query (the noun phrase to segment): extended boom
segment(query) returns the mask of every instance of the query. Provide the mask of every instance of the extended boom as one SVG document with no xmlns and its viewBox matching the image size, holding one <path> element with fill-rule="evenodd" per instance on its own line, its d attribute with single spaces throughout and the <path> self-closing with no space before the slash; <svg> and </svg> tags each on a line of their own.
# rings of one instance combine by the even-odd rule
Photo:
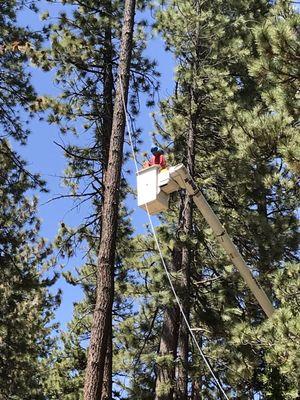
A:
<svg viewBox="0 0 300 400">
<path fill-rule="evenodd" d="M 159 166 L 154 165 L 148 168 L 142 170 L 137 173 L 138 205 L 146 210 L 151 214 L 155 214 L 168 209 L 169 198 L 169 194 L 180 189 L 186 189 L 189 195 L 191 195 L 195 204 L 213 231 L 218 241 L 242 276 L 251 291 L 267 316 L 269 317 L 274 313 L 274 308 L 263 289 L 259 285 L 253 276 L 241 254 L 229 236 L 226 230 L 221 224 L 218 218 L 189 174 L 186 168 L 183 164 L 165 169 L 160 172 Z"/>
<path fill-rule="evenodd" d="M 240 273 L 251 291 L 266 314 L 269 318 L 273 314 L 274 309 L 271 303 L 263 289 L 259 285 L 251 273 L 245 261 L 237 248 L 229 236 L 225 228 L 221 224 L 218 218 L 191 177 L 189 175 L 187 170 L 184 165 L 181 164 L 170 169 L 170 177 L 178 183 L 180 187 L 185 188 L 192 197 L 195 204 L 213 231 L 218 241 L 224 249 L 233 263 Z"/>
</svg>

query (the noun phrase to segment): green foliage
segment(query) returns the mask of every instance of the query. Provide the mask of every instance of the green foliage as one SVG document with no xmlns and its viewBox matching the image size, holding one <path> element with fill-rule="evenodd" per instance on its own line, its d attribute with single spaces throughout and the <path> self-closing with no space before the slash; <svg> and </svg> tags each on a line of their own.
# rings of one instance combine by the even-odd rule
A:
<svg viewBox="0 0 300 400">
<path fill-rule="evenodd" d="M 91 212 L 79 226 L 72 228 L 62 224 L 58 233 L 55 243 L 62 257 L 71 257 L 79 246 L 87 249 L 86 257 L 82 266 L 78 267 L 76 273 L 64 273 L 66 280 L 73 285 L 80 285 L 84 294 L 83 300 L 75 305 L 73 318 L 68 327 L 68 332 L 62 336 L 62 347 L 53 354 L 52 362 L 53 368 L 46 385 L 47 396 L 52 399 L 81 399 L 83 379 L 86 360 L 86 349 L 90 335 L 92 314 L 95 302 L 95 290 L 99 239 L 101 235 L 101 214 L 103 195 L 103 178 L 107 168 L 107 157 L 111 129 L 113 101 L 118 78 L 117 73 L 124 2 L 116 1 L 91 1 L 80 3 L 71 0 L 63 2 L 62 11 L 55 22 L 46 26 L 45 31 L 49 37 L 50 47 L 41 49 L 36 48 L 29 51 L 32 62 L 46 70 L 55 69 L 55 82 L 61 90 L 61 94 L 55 98 L 41 97 L 31 106 L 32 112 L 48 110 L 48 123 L 57 125 L 63 135 L 75 134 L 76 140 L 63 148 L 68 164 L 63 182 L 70 190 L 70 194 L 78 205 L 89 203 Z M 122 203 L 117 236 L 118 246 L 115 269 L 116 278 L 113 323 L 113 335 L 117 338 L 114 350 L 114 381 L 119 382 L 118 373 L 128 373 L 128 359 L 122 359 L 123 350 L 137 345 L 138 336 L 130 337 L 131 328 L 135 323 L 131 317 L 131 313 L 135 314 L 132 303 L 139 286 L 133 283 L 133 271 L 124 267 L 124 259 L 135 251 L 132 242 L 132 228 L 129 214 Z M 158 85 L 155 63 L 144 57 L 143 53 L 146 45 L 146 36 L 145 22 L 142 21 L 136 25 L 131 68 L 131 92 L 129 102 L 129 108 L 134 118 L 139 111 L 139 93 L 147 93 L 150 104 Z M 122 179 L 120 190 L 121 200 L 124 201 L 129 191 L 126 181 Z M 136 146 L 139 144 L 139 130 L 135 135 Z M 138 2 L 142 10 L 146 2 Z M 47 21 L 49 16 L 45 14 L 41 17 Z M 125 152 L 124 157 L 125 163 L 128 156 Z"/>
<path fill-rule="evenodd" d="M 53 344 L 53 340 L 50 335 L 55 326 L 50 324 L 53 315 L 52 310 L 59 299 L 48 294 L 48 286 L 55 282 L 56 276 L 52 278 L 43 278 L 52 263 L 50 258 L 51 248 L 39 234 L 40 221 L 35 217 L 37 200 L 27 198 L 25 193 L 34 186 L 31 178 L 17 168 L 14 162 L 7 154 L 7 144 L 1 143 L 0 150 L 1 176 L 0 181 L 0 200 L 2 206 L 0 216 L 0 260 L 1 264 L 0 281 L 0 307 L 1 311 L 0 324 L 0 346 L 1 350 L 0 373 L 0 398 L 16 400 L 44 399 L 43 382 L 46 376 L 45 360 Z"/>
<path fill-rule="evenodd" d="M 182 234 L 181 194 L 173 196 L 170 211 L 160 219 L 163 224 L 158 233 L 166 261 L 171 267 L 173 250 L 185 246 L 192 251 L 190 303 L 191 307 L 191 321 L 202 349 L 233 399 L 254 399 L 258 394 L 267 399 L 294 399 L 298 398 L 299 364 L 299 267 L 297 263 L 298 240 L 296 212 L 298 208 L 299 189 L 296 175 L 299 171 L 298 96 L 299 17 L 288 1 L 280 1 L 273 5 L 267 0 L 225 1 L 169 0 L 156 7 L 156 31 L 162 35 L 167 50 L 172 52 L 176 59 L 176 87 L 173 95 L 161 102 L 162 123 L 157 116 L 157 134 L 154 139 L 163 141 L 170 148 L 169 165 L 186 159 L 188 131 L 192 130 L 196 138 L 195 179 L 239 248 L 251 269 L 278 309 L 273 318 L 267 321 L 246 286 L 217 245 L 211 231 L 195 211 L 191 236 Z M 81 400 L 87 347 L 95 298 L 98 244 L 101 233 L 101 210 L 111 111 L 107 106 L 115 95 L 121 22 L 123 2 L 88 1 L 81 5 L 71 0 L 64 0 L 65 9 L 55 23 L 51 23 L 44 29 L 50 40 L 49 48 L 30 48 L 25 54 L 46 71 L 55 68 L 55 82 L 61 89 L 61 95 L 56 98 L 38 98 L 31 106 L 32 111 L 49 110 L 48 122 L 59 126 L 62 134 L 74 133 L 81 144 L 71 144 L 63 148 L 68 162 L 64 182 L 78 203 L 91 202 L 93 210 L 84 223 L 74 229 L 61 224 L 56 241 L 61 257 L 72 257 L 79 245 L 88 249 L 84 265 L 77 269 L 77 274 L 64 273 L 66 280 L 73 285 L 80 285 L 84 293 L 84 299 L 75 305 L 73 318 L 61 339 L 63 344 L 53 352 L 50 363 L 51 369 L 45 382 L 44 393 L 48 399 Z M 170 356 L 159 356 L 158 351 L 165 309 L 175 304 L 153 240 L 150 235 L 134 236 L 128 211 L 122 206 L 119 217 L 118 248 L 116 261 L 115 298 L 113 321 L 113 363 L 114 399 L 153 400 L 157 368 L 178 367 L 178 360 Z M 146 43 L 145 24 L 143 20 L 137 27 L 131 71 L 131 88 L 130 108 L 134 117 L 139 111 L 138 93 L 145 92 L 150 95 L 149 104 L 153 101 L 153 91 L 157 88 L 155 64 L 142 56 Z M 197 387 L 203 398 L 218 398 L 219 394 L 195 348 L 190 346 L 190 388 Z M 181 298 L 187 295 L 181 291 L 183 274 L 180 270 L 171 274 Z M 176 382 L 171 382 L 158 388 L 156 395 L 162 396 L 176 386 Z M 126 182 L 122 179 L 121 194 L 123 201 L 129 190 Z M 25 252 L 26 258 L 35 247 L 30 245 Z M 49 17 L 46 12 L 41 18 L 47 21 Z M 145 2 L 140 2 L 139 7 L 144 10 Z M 107 78 L 113 79 L 107 87 Z"/>
<path fill-rule="evenodd" d="M 78 329 L 76 333 L 69 333 L 63 334 L 61 338 L 62 340 L 63 351 L 59 349 L 53 351 L 50 358 L 51 362 L 48 364 L 49 372 L 45 381 L 44 387 L 44 391 L 47 395 L 47 399 L 52 400 L 60 399 L 71 400 L 81 400 L 83 397 L 83 380 L 86 361 L 86 350 L 82 348 L 76 335 L 78 333 Z"/>
<path fill-rule="evenodd" d="M 270 277 L 274 284 L 274 291 L 279 301 L 280 307 L 273 317 L 257 327 L 250 327 L 245 324 L 241 324 L 236 327 L 232 339 L 233 346 L 251 346 L 257 353 L 261 353 L 263 361 L 267 367 L 263 374 L 256 376 L 262 386 L 266 386 L 266 398 L 271 398 L 294 399 L 298 398 L 299 394 L 298 381 L 299 383 L 299 372 L 300 354 L 298 345 L 300 337 L 299 302 L 300 299 L 299 294 L 300 281 L 299 276 L 299 264 L 289 263 Z"/>
<path fill-rule="evenodd" d="M 187 133 L 192 129 L 196 137 L 196 155 L 195 162 L 196 180 L 236 243 L 257 278 L 276 304 L 282 298 L 271 274 L 281 270 L 284 262 L 288 272 L 297 258 L 298 242 L 296 211 L 298 207 L 299 189 L 295 172 L 298 172 L 297 145 L 298 140 L 297 119 L 296 59 L 298 52 L 296 21 L 299 17 L 285 1 L 272 7 L 266 2 L 184 1 L 171 1 L 157 13 L 157 29 L 164 37 L 167 49 L 173 52 L 177 58 L 176 89 L 174 95 L 160 104 L 165 126 L 157 125 L 168 145 L 173 144 L 173 153 L 170 157 L 171 164 L 185 160 Z M 210 231 L 195 212 L 193 232 L 197 244 L 192 263 L 192 325 L 199 329 L 199 339 L 215 370 L 226 386 L 232 388 L 232 398 L 252 398 L 259 393 L 268 398 L 297 398 L 297 376 L 293 376 L 298 355 L 292 343 L 292 362 L 286 361 L 281 369 L 274 354 L 280 353 L 280 346 L 271 354 L 271 345 L 265 346 L 262 339 L 271 326 L 275 335 L 286 341 L 287 337 L 282 338 L 282 318 L 293 320 L 290 328 L 294 336 L 297 329 L 297 320 L 283 304 L 273 320 L 261 325 L 264 318 L 242 280 L 228 265 L 228 261 L 218 248 Z M 197 366 L 189 371 L 193 380 L 201 379 L 201 390 L 209 398 L 217 395 L 211 384 L 211 380 L 194 350 L 193 359 Z M 178 203 L 167 217 L 166 224 L 176 224 Z M 246 331 L 248 340 L 243 339 Z M 161 237 L 162 244 L 167 238 Z M 289 373 L 293 378 L 287 379 Z"/>
<path fill-rule="evenodd" d="M 298 129 L 299 111 L 299 83 L 300 79 L 298 58 L 299 54 L 299 13 L 296 12 L 291 2 L 285 1 L 278 1 L 273 8 L 269 17 L 262 26 L 258 26 L 254 31 L 256 44 L 259 57 L 254 60 L 249 69 L 251 74 L 258 82 L 261 92 L 262 98 L 267 105 L 270 112 L 278 114 L 284 120 L 284 124 L 281 128 L 282 141 L 279 149 L 283 159 L 289 166 L 294 171 L 299 174 L 300 157 L 299 154 L 299 133 Z"/>
<path fill-rule="evenodd" d="M 53 263 L 51 258 L 52 248 L 39 234 L 40 222 L 36 215 L 37 197 L 28 197 L 35 189 L 45 190 L 44 183 L 38 174 L 28 172 L 26 164 L 11 146 L 7 138 L 11 138 L 25 145 L 29 132 L 21 116 L 28 114 L 30 103 L 35 100 L 36 94 L 30 83 L 30 76 L 26 70 L 27 55 L 25 51 L 20 51 L 19 46 L 26 46 L 29 42 L 38 45 L 41 35 L 32 32 L 27 28 L 20 28 L 17 24 L 17 15 L 24 6 L 37 10 L 33 2 L 4 0 L 0 6 L 0 34 L 1 38 L 0 51 L 0 80 L 1 84 L 0 105 L 0 162 L 1 166 L 0 181 L 0 200 L 1 204 L 0 219 L 0 351 L 0 399 L 23 400 L 45 400 L 43 385 L 46 377 L 46 361 L 54 341 L 51 335 L 57 327 L 51 324 L 54 307 L 59 303 L 59 292 L 57 296 L 50 295 L 49 288 L 56 280 L 49 270 Z"/>
<path fill-rule="evenodd" d="M 18 27 L 16 21 L 18 11 L 29 1 L 23 0 L 5 0 L 1 2 L 0 25 L 0 78 L 1 84 L 0 107 L 0 122 L 2 129 L 0 138 L 6 137 L 7 135 L 11 136 L 20 141 L 24 144 L 29 133 L 28 129 L 24 129 L 24 125 L 21 120 L 21 115 L 20 111 L 21 107 L 28 108 L 30 102 L 34 101 L 35 97 L 35 93 L 30 83 L 30 77 L 24 68 L 24 64 L 27 59 L 26 54 L 15 50 L 13 46 L 14 43 L 26 44 L 27 42 L 38 43 L 40 39 L 40 35 L 31 32 L 25 28 Z M 30 2 L 29 6 L 34 9 L 36 7 Z"/>
</svg>

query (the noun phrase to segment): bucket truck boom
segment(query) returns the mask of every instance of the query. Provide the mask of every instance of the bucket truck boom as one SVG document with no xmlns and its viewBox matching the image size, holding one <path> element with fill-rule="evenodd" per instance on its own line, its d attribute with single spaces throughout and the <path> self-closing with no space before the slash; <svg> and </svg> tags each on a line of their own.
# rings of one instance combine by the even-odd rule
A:
<svg viewBox="0 0 300 400">
<path fill-rule="evenodd" d="M 195 204 L 213 231 L 217 239 L 229 257 L 231 261 L 240 273 L 266 315 L 270 318 L 273 313 L 274 309 L 266 294 L 256 281 L 239 251 L 229 236 L 226 230 L 221 224 L 218 218 L 189 174 L 186 168 L 183 164 L 182 164 L 160 171 L 160 167 L 155 165 L 137 172 L 138 205 L 146 210 L 151 214 L 155 214 L 168 209 L 169 194 L 184 188 L 192 198 Z"/>
</svg>

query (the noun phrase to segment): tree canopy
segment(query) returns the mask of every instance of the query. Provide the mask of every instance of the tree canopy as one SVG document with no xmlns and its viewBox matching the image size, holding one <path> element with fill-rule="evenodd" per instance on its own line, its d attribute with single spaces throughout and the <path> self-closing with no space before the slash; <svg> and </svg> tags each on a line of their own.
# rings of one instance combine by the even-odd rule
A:
<svg viewBox="0 0 300 400">
<path fill-rule="evenodd" d="M 14 400 L 199 400 L 224 398 L 223 390 L 230 399 L 299 399 L 300 341 L 299 297 L 300 283 L 298 214 L 299 210 L 299 15 L 297 5 L 288 0 L 212 0 L 173 0 L 150 2 L 127 0 L 64 0 L 56 9 L 51 2 L 5 0 L 0 6 L 0 165 L 0 258 L 1 262 L 0 277 L 0 398 Z M 143 130 L 143 115 L 151 111 L 153 123 L 152 143 L 163 149 L 169 166 L 183 163 L 237 246 L 256 280 L 265 291 L 276 311 L 267 319 L 244 281 L 233 266 L 194 204 L 191 196 L 182 189 L 171 195 L 168 210 L 159 214 L 154 223 L 160 250 L 148 224 L 142 230 L 136 208 L 132 152 L 137 155 L 140 169 L 143 161 L 140 155 L 149 141 Z M 64 155 L 66 167 L 60 179 L 68 192 L 60 197 L 71 199 L 70 207 L 83 207 L 85 215 L 79 223 L 67 225 L 57 204 L 59 226 L 55 237 L 48 241 L 41 236 L 39 193 L 48 190 L 41 171 L 31 171 L 30 163 L 21 157 L 23 144 L 30 148 L 31 120 L 41 118 L 61 137 L 56 149 Z M 82 288 L 82 298 L 75 303 L 66 328 L 59 331 L 54 312 L 61 301 L 61 284 L 71 292 L 73 287 Z M 165 93 L 160 92 L 160 71 L 162 63 L 151 50 L 155 42 L 175 62 L 174 85 Z M 52 76 L 56 95 L 42 93 L 32 79 L 36 71 Z M 34 29 L 21 20 L 25 9 L 37 14 L 41 5 L 50 8 L 41 17 L 41 30 Z M 83 255 L 76 268 L 57 270 L 61 263 L 72 259 L 79 249 Z M 178 299 L 174 298 L 160 256 L 165 259 Z M 198 347 L 192 339 L 186 321 L 191 325 Z M 132 144 L 127 130 L 132 131 Z"/>
</svg>

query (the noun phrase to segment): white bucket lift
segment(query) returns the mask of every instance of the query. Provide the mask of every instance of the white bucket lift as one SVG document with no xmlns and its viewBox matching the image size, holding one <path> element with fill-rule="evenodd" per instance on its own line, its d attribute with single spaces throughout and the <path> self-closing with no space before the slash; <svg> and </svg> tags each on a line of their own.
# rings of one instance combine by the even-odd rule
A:
<svg viewBox="0 0 300 400">
<path fill-rule="evenodd" d="M 146 210 L 148 209 L 150 215 L 156 214 L 163 211 L 167 211 L 169 204 L 169 194 L 176 191 L 180 189 L 179 185 L 175 181 L 170 178 L 170 169 L 163 169 L 162 171 L 159 165 L 155 165 L 148 167 L 141 170 L 137 173 L 137 186 L 138 202 L 138 206 Z"/>
<path fill-rule="evenodd" d="M 183 164 L 178 165 L 167 169 L 160 170 L 160 166 L 156 165 L 151 166 L 142 170 L 137 173 L 138 206 L 149 212 L 151 215 L 167 210 L 169 205 L 169 199 L 170 193 L 183 189 L 192 197 L 195 204 L 202 214 L 213 231 L 218 241 L 224 249 L 235 266 L 239 271 L 265 313 L 269 317 L 273 314 L 274 309 L 272 304 L 263 290 L 256 281 L 239 251 L 229 236 L 226 230 L 221 224 L 218 218 L 208 203 Z"/>
</svg>

